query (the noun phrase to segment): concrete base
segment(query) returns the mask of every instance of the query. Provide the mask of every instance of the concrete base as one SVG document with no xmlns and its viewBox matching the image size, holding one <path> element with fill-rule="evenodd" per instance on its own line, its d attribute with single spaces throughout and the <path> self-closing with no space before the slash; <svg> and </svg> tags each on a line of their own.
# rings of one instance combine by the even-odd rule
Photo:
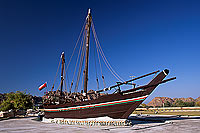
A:
<svg viewBox="0 0 200 133">
<path fill-rule="evenodd" d="M 77 125 L 94 126 L 129 126 L 131 125 L 131 121 L 130 121 L 126 119 L 113 119 L 109 117 L 105 116 L 107 117 L 90 118 L 86 119 L 68 119 L 60 118 L 48 119 L 44 117 L 43 118 L 42 122 L 49 123 L 65 124 L 68 125 Z"/>
</svg>

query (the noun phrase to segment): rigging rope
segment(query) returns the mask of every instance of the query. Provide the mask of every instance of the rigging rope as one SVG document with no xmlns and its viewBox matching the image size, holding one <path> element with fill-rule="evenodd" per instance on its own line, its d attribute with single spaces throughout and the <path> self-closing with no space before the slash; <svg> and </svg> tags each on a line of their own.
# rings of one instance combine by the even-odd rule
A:
<svg viewBox="0 0 200 133">
<path fill-rule="evenodd" d="M 105 63 L 106 65 L 107 63 L 107 67 L 110 68 L 110 69 L 113 73 L 114 74 L 119 78 L 116 79 L 123 81 L 124 81 L 114 70 L 111 66 L 106 57 L 105 56 L 105 55 L 101 47 L 96 34 L 95 29 L 94 29 L 95 35 L 97 42 L 98 47 L 101 55 Z M 92 27 L 94 28 L 94 26 Z"/>
<path fill-rule="evenodd" d="M 82 47 L 82 46 L 81 44 L 79 50 L 79 51 L 76 63 L 74 72 L 71 84 L 70 91 L 72 88 L 74 79 L 77 67 L 79 59 L 81 53 Z M 83 34 L 81 43 L 82 45 L 83 40 L 84 42 L 85 35 L 86 34 Z"/>
<path fill-rule="evenodd" d="M 65 87 L 65 92 L 67 92 L 67 89 L 66 80 L 64 81 Z"/>
<path fill-rule="evenodd" d="M 100 45 L 97 44 L 99 48 L 100 53 L 106 65 L 113 75 L 119 80 L 123 82 L 125 81 L 116 73 L 107 60 L 100 46 Z"/>
<path fill-rule="evenodd" d="M 58 91 L 61 85 L 61 81 L 57 89 Z"/>
<path fill-rule="evenodd" d="M 96 44 L 97 48 L 97 49 L 100 53 L 100 55 L 101 55 L 104 62 L 110 71 L 113 75 L 114 76 L 119 80 L 122 81 L 124 81 L 114 70 L 111 66 L 106 58 L 102 49 L 98 40 L 94 26 L 93 20 L 92 22 L 92 29 Z"/>
<path fill-rule="evenodd" d="M 82 81 L 81 86 L 81 91 L 83 91 L 84 87 L 83 81 L 84 81 L 85 72 L 83 71 Z"/>
<path fill-rule="evenodd" d="M 78 39 L 74 48 L 71 56 L 68 64 L 66 70 L 67 71 L 72 58 L 74 54 L 76 48 L 81 36 L 86 23 L 86 19 L 83 25 L 80 33 Z"/>
<path fill-rule="evenodd" d="M 85 52 L 86 46 L 85 48 L 86 44 L 85 46 L 86 35 L 83 36 L 85 37 L 83 42 L 82 43 L 81 57 L 80 60 L 78 73 L 76 82 L 75 91 L 76 92 L 77 92 L 79 83 L 80 77 L 81 72 L 83 63 Z"/>
<path fill-rule="evenodd" d="M 77 73 L 78 76 L 77 77 L 75 89 L 75 91 L 76 93 L 78 89 L 81 72 L 85 54 L 85 46 L 86 32 L 86 28 L 84 31 L 84 29 L 86 25 L 86 20 L 83 25 L 82 29 L 80 33 L 77 41 L 71 56 L 68 64 L 67 65 L 66 69 L 64 71 L 65 75 L 63 76 L 67 76 L 68 79 L 67 71 L 71 62 L 72 58 L 74 55 L 76 49 L 78 45 L 78 43 L 81 42 L 77 58 L 75 68 L 73 74 L 72 82 L 70 87 L 69 82 L 68 80 L 69 90 L 71 94 L 72 87 L 74 82 L 75 74 Z M 104 78 L 103 73 L 102 67 L 100 59 L 100 56 L 101 54 L 102 59 L 109 70 L 113 76 L 117 79 L 121 81 L 124 81 L 114 70 L 111 66 L 106 58 L 104 53 L 101 47 L 98 39 L 96 33 L 94 26 L 94 24 L 92 20 L 91 25 L 93 34 L 96 45 L 96 47 L 99 63 L 102 77 L 104 86 L 104 88 L 106 87 Z M 99 89 L 98 75 L 97 74 L 96 57 L 95 59 L 95 69 L 96 73 L 97 87 Z M 83 70 L 83 77 L 84 75 L 85 74 Z M 67 86 L 66 84 L 66 80 L 65 82 L 65 86 Z M 82 38 L 81 41 L 79 41 L 80 39 L 81 38 Z M 78 68 L 78 73 L 77 70 L 77 66 Z M 95 51 L 94 49 L 94 53 L 95 55 Z M 82 84 L 83 86 L 83 82 L 82 80 Z M 100 53 L 100 55 L 98 54 Z M 59 64 L 60 66 L 60 63 Z"/>
<path fill-rule="evenodd" d="M 98 58 L 99 63 L 102 77 L 103 81 L 104 89 L 106 87 L 104 78 L 103 74 L 102 67 L 99 54 L 97 45 L 96 46 L 96 47 Z M 94 26 L 92 21 L 92 29 L 94 37 L 95 43 L 97 44 L 96 37 L 95 38 L 94 31 Z"/>
<path fill-rule="evenodd" d="M 97 88 L 99 91 L 99 85 L 97 73 L 97 66 L 96 63 L 97 65 L 96 60 L 96 56 L 95 52 L 96 54 L 95 49 L 94 47 L 94 56 L 95 68 L 96 78 L 97 84 Z M 105 89 L 105 86 L 104 87 Z"/>
<path fill-rule="evenodd" d="M 68 85 L 69 87 L 69 82 L 68 78 L 69 80 L 67 72 L 65 71 L 65 67 L 66 67 L 64 62 L 64 78 L 65 90 L 67 93 L 67 87 L 66 82 L 65 78 L 66 80 L 66 74 L 67 76 Z"/>
<path fill-rule="evenodd" d="M 59 64 L 57 70 L 56 75 L 54 79 L 54 82 L 52 87 L 51 92 L 53 91 L 56 79 L 56 78 L 58 74 L 59 68 L 60 68 L 61 58 L 60 59 Z"/>
</svg>

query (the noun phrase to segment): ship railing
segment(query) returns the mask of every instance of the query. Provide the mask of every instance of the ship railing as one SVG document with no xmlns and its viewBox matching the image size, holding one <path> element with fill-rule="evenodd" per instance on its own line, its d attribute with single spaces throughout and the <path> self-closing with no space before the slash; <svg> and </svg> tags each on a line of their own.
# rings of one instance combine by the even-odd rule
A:
<svg viewBox="0 0 200 133">
<path fill-rule="evenodd" d="M 137 79 L 143 78 L 150 75 L 158 73 L 160 71 L 156 71 L 136 78 L 123 82 L 118 82 L 117 85 L 114 85 L 110 87 L 102 89 L 102 90 L 97 91 L 89 93 L 86 94 L 90 94 L 97 93 L 108 91 L 114 88 L 115 89 L 117 90 L 113 93 L 119 92 L 120 93 L 121 93 L 120 86 L 126 84 L 134 85 L 135 84 L 131 84 L 129 83 L 135 80 L 139 80 Z M 170 78 L 157 83 L 152 85 L 148 85 L 140 86 L 135 88 L 135 87 L 132 89 L 127 90 L 122 92 L 123 93 L 132 92 L 130 91 L 135 91 L 148 88 L 151 87 L 153 87 L 163 83 L 165 83 L 172 80 L 176 79 L 176 77 L 172 77 L 174 78 Z M 117 89 L 115 88 L 118 87 Z"/>
<path fill-rule="evenodd" d="M 140 76 L 129 80 L 128 80 L 124 82 L 117 82 L 117 84 L 109 87 L 105 88 L 104 89 L 89 93 L 89 92 L 86 94 L 100 93 L 101 92 L 108 91 L 112 89 L 116 89 L 116 91 L 120 91 L 120 86 L 124 85 L 128 85 L 126 84 L 130 85 L 134 85 L 135 87 L 136 84 L 130 82 L 146 77 L 149 76 L 153 74 L 157 74 L 159 71 L 160 70 L 156 71 Z M 118 87 L 117 89 L 115 88 Z"/>
</svg>

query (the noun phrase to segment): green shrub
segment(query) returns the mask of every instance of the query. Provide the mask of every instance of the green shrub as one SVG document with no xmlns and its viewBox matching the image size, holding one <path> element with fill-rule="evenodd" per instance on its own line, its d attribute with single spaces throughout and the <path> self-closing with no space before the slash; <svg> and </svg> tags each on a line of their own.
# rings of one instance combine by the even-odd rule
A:
<svg viewBox="0 0 200 133">
<path fill-rule="evenodd" d="M 18 109 L 23 110 L 30 108 L 32 108 L 32 100 L 31 96 L 25 93 L 26 92 L 17 91 L 16 93 L 10 92 L 12 93 L 7 93 L 6 95 L 6 99 L 1 103 L 0 107 L 0 111 L 7 111 L 11 109 L 15 109 L 14 110 Z"/>
</svg>

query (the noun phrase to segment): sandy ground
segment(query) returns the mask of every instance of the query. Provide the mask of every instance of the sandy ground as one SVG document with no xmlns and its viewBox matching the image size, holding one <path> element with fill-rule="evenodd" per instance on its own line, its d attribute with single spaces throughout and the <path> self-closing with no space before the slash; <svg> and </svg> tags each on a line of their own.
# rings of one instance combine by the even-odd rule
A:
<svg viewBox="0 0 200 133">
<path fill-rule="evenodd" d="M 81 126 L 63 125 L 51 123 L 43 123 L 39 121 L 31 120 L 34 118 L 32 117 L 30 118 L 19 118 L 4 120 L 0 121 L 0 132 L 3 133 L 8 133 L 12 132 L 16 133 L 29 132 L 35 132 L 33 133 L 39 132 L 43 133 L 48 132 L 48 133 L 55 132 L 63 133 L 61 132 L 69 133 L 67 132 L 80 133 L 86 133 L 84 132 L 91 133 L 108 132 L 115 133 L 119 133 L 124 132 L 122 133 L 139 132 L 149 132 L 156 133 L 154 132 L 178 133 L 182 132 L 183 133 L 187 132 L 189 133 L 193 132 L 196 133 L 200 132 L 200 117 L 188 119 L 170 119 L 164 122 L 138 121 L 136 121 L 134 125 L 131 127 L 97 127 Z"/>
</svg>

